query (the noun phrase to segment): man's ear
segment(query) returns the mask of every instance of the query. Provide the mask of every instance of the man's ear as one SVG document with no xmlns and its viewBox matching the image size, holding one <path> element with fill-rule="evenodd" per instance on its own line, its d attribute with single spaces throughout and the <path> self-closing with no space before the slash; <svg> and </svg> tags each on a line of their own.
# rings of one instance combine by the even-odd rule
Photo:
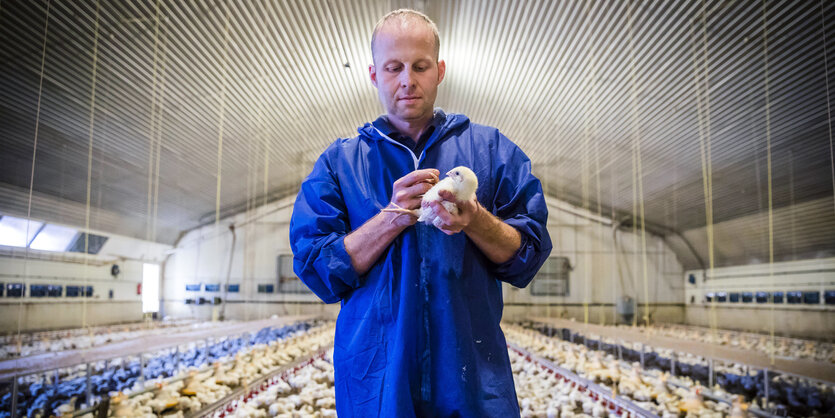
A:
<svg viewBox="0 0 835 418">
<path fill-rule="evenodd" d="M 446 70 L 445 62 L 444 60 L 440 60 L 439 62 L 438 60 L 438 84 L 439 84 L 443 81 L 445 74 L 445 68 Z"/>
<path fill-rule="evenodd" d="M 373 65 L 369 65 L 369 74 L 372 84 L 376 89 L 377 85 L 377 80 L 376 67 L 372 64 Z"/>
</svg>

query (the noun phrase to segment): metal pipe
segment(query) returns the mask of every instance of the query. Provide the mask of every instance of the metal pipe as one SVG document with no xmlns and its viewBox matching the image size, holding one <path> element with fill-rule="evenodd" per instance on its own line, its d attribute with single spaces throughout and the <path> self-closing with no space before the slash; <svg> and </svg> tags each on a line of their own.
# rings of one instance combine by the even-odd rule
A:
<svg viewBox="0 0 835 418">
<path fill-rule="evenodd" d="M 769 393 L 769 377 L 768 368 L 764 368 L 764 392 L 765 396 L 764 397 L 764 407 L 766 408 L 768 407 Z"/>
<path fill-rule="evenodd" d="M 714 362 L 713 358 L 709 358 L 709 377 L 708 375 L 709 382 L 709 387 L 713 387 L 714 375 L 713 377 L 714 371 L 714 366 L 713 362 Z"/>
<path fill-rule="evenodd" d="M 670 359 L 671 367 L 671 374 L 672 376 L 676 376 L 676 354 L 674 353 L 673 352 Z"/>
<path fill-rule="evenodd" d="M 145 380 L 145 364 L 144 353 L 140 353 L 139 355 L 140 367 L 140 373 L 139 380 L 141 384 L 144 384 Z"/>
<path fill-rule="evenodd" d="M 85 378 L 86 384 L 86 405 L 91 407 L 92 403 L 92 396 L 91 373 L 91 365 L 88 361 L 86 364 L 86 374 Z"/>
<path fill-rule="evenodd" d="M 17 398 L 19 389 L 18 386 L 18 377 L 16 374 L 13 378 L 12 388 L 11 411 L 11 418 L 17 418 Z"/>
</svg>

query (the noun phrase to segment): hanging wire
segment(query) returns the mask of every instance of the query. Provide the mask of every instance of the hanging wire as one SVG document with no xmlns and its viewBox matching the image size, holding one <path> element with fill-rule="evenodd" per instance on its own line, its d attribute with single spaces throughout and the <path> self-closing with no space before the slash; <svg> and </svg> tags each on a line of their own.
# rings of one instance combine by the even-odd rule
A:
<svg viewBox="0 0 835 418">
<path fill-rule="evenodd" d="M 255 235 L 257 232 L 253 221 L 255 218 L 254 213 L 257 203 L 256 198 L 258 177 L 257 156 L 253 149 L 253 138 L 261 139 L 256 135 L 249 135 L 247 143 L 247 166 L 246 189 L 246 207 L 243 215 L 245 219 L 243 247 L 243 265 L 242 276 L 243 280 L 249 279 L 254 281 L 256 271 L 253 267 L 255 264 L 255 247 L 253 243 Z M 259 112 L 257 112 L 258 120 L 256 124 L 256 130 L 261 124 L 262 113 L 259 105 Z M 263 314 L 259 314 L 259 319 L 263 317 Z M 234 252 L 234 247 L 229 251 Z M 232 259 L 230 256 L 230 264 Z"/>
<path fill-rule="evenodd" d="M 224 28 L 223 45 L 222 74 L 221 78 L 222 82 L 221 91 L 219 96 L 218 119 L 217 162 L 216 185 L 215 220 L 214 224 L 215 228 L 215 254 L 220 255 L 220 245 L 221 241 L 220 232 L 220 211 L 221 189 L 222 173 L 223 141 L 226 103 L 228 60 L 229 26 L 229 13 L 228 4 L 224 1 Z"/>
<path fill-rule="evenodd" d="M 637 296 L 637 270 L 638 263 L 637 259 L 638 237 L 637 225 L 639 197 L 637 185 L 638 181 L 637 140 L 638 123 L 637 97 L 635 78 L 634 23 L 633 9 L 634 5 L 634 1 L 630 1 L 627 11 L 628 15 L 628 25 L 630 72 L 630 92 L 632 105 L 631 118 L 632 154 L 631 152 L 632 164 L 632 221 L 633 243 L 632 251 L 633 255 L 633 290 Z M 633 315 L 633 326 L 637 326 L 638 314 Z M 636 306 L 637 308 L 637 297 L 636 297 Z"/>
<path fill-rule="evenodd" d="M 155 1 L 154 31 L 153 58 L 152 81 L 152 94 L 151 107 L 149 117 L 149 129 L 148 134 L 149 146 L 148 169 L 147 200 L 147 205 L 146 240 L 150 243 L 152 236 L 153 225 L 152 214 L 153 210 L 154 166 L 156 146 L 155 145 L 156 137 L 155 133 L 156 125 L 157 87 L 158 62 L 159 40 L 159 0 Z"/>
<path fill-rule="evenodd" d="M 92 176 L 92 163 L 94 132 L 94 123 L 95 113 L 98 60 L 99 20 L 99 15 L 100 1 L 96 0 L 96 4 L 93 55 L 91 86 L 88 146 L 87 175 L 86 196 L 85 222 L 84 263 L 84 289 L 82 293 L 85 297 L 82 300 L 82 327 L 87 329 L 91 340 L 94 337 L 87 321 L 87 306 L 86 299 L 93 296 L 88 293 L 89 281 L 89 273 L 88 269 L 89 259 L 88 255 L 90 230 L 90 217 L 91 207 L 90 203 Z"/>
<path fill-rule="evenodd" d="M 263 19 L 258 19 L 259 34 L 261 38 L 260 46 L 262 59 L 260 62 L 260 99 L 259 103 L 260 123 L 259 127 L 263 150 L 263 188 L 262 195 L 263 199 L 262 206 L 266 207 L 268 202 L 269 180 L 270 156 L 269 137 L 267 133 L 266 112 L 268 96 L 267 81 L 268 75 L 267 68 L 268 64 L 267 59 L 267 40 L 265 35 L 266 30 L 263 26 Z M 270 234 L 268 239 L 275 243 L 277 238 L 275 234 Z M 269 234 L 269 231 L 263 231 L 262 234 Z M 255 278 L 253 276 L 253 283 Z"/>
<path fill-rule="evenodd" d="M 835 150 L 833 146 L 833 141 L 832 120 L 828 76 L 827 44 L 826 41 L 826 26 L 824 14 L 823 0 L 821 0 L 821 28 L 823 44 L 824 72 L 827 108 L 827 124 L 829 140 L 831 171 L 833 190 L 833 209 L 835 212 Z"/>
<path fill-rule="evenodd" d="M 154 34 L 152 82 L 151 86 L 152 94 L 151 106 L 149 116 L 149 137 L 147 199 L 146 244 L 151 255 L 151 243 L 156 242 L 159 200 L 159 180 L 162 134 L 166 85 L 167 49 L 164 32 L 161 41 L 160 36 L 160 1 L 156 0 L 155 4 L 154 23 Z M 147 327 L 151 327 L 150 321 L 146 321 Z"/>
<path fill-rule="evenodd" d="M 544 167 L 543 187 L 547 207 L 549 188 L 549 177 L 550 179 L 553 164 L 549 164 Z M 546 310 L 545 314 L 546 318 L 552 318 L 552 306 L 556 297 L 555 293 L 558 292 L 545 291 L 546 305 Z M 547 269 L 546 273 L 551 273 L 550 269 L 552 269 L 550 259 L 545 264 L 546 269 Z M 558 227 L 557 232 L 559 233 L 560 229 Z M 551 212 L 549 209 L 549 214 Z"/>
<path fill-rule="evenodd" d="M 772 172 L 771 135 L 770 100 L 769 49 L 768 44 L 767 21 L 767 10 L 766 1 L 763 0 L 763 37 L 764 59 L 765 102 L 766 118 L 766 140 L 767 162 L 768 204 L 768 224 L 769 246 L 769 281 L 771 286 L 774 287 L 774 276 L 773 267 L 774 262 L 773 223 L 773 205 Z M 773 365 L 775 361 L 775 325 L 774 321 L 775 307 L 773 303 L 770 306 L 770 361 Z"/>
<path fill-rule="evenodd" d="M 612 223 L 612 239 L 613 253 L 611 270 L 612 278 L 612 286 L 613 304 L 612 308 L 613 324 L 617 325 L 617 304 L 619 297 L 619 293 L 623 293 L 623 278 L 620 271 L 618 258 L 619 252 L 619 245 L 617 239 L 617 233 L 618 223 L 614 203 L 610 207 Z M 615 176 L 610 173 L 609 178 L 610 182 L 609 186 L 610 202 L 614 202 L 615 193 L 614 192 L 615 188 L 614 181 Z M 618 280 L 622 284 L 618 288 Z M 610 155 L 610 162 L 612 158 Z"/>
<path fill-rule="evenodd" d="M 589 211 L 589 203 L 590 161 L 589 148 L 591 123 L 588 109 L 591 96 L 588 92 L 589 88 L 589 75 L 587 75 L 583 81 L 583 89 L 587 92 L 586 98 L 583 102 L 583 123 L 581 173 L 581 185 L 582 207 L 584 211 Z M 591 237 L 587 236 L 583 244 L 584 283 L 583 298 L 583 306 L 584 324 L 588 326 L 590 313 L 592 269 L 591 255 Z M 589 222 L 584 220 L 580 227 L 575 227 L 575 236 L 582 231 L 582 235 L 586 235 L 592 231 L 584 226 Z M 591 59 L 588 53 L 586 60 Z M 576 219 L 580 217 L 575 217 L 575 225 L 577 225 Z"/>
<path fill-rule="evenodd" d="M 157 235 L 158 209 L 159 203 L 159 196 L 160 176 L 159 178 L 160 166 L 162 137 L 163 121 L 165 106 L 167 62 L 167 51 L 166 32 L 163 32 L 162 49 L 162 58 L 160 84 L 160 95 L 158 105 L 156 120 L 156 145 L 155 156 L 154 179 L 153 213 L 152 218 L 151 241 L 156 243 Z"/>
<path fill-rule="evenodd" d="M 700 80 L 697 46 L 697 42 L 691 30 L 693 37 L 694 86 L 696 97 L 698 124 L 698 129 L 704 194 L 705 198 L 706 229 L 708 245 L 708 255 L 709 261 L 708 272 L 705 279 L 712 278 L 715 264 L 714 257 L 713 214 L 712 181 L 711 138 L 710 103 L 710 92 L 708 64 L 706 25 L 706 6 L 703 0 L 701 14 L 702 38 L 702 80 Z M 709 311 L 709 322 L 713 341 L 718 341 L 717 330 L 716 302 L 717 297 L 715 296 L 711 299 Z M 704 84 L 704 99 L 702 95 L 702 84 Z"/>
<path fill-rule="evenodd" d="M 602 219 L 602 210 L 600 172 L 600 148 L 598 135 L 599 113 L 597 87 L 599 62 L 596 49 L 592 54 L 591 77 L 591 93 L 590 97 L 596 102 L 592 109 L 592 127 L 591 136 L 594 140 L 595 170 L 597 213 L 598 219 Z M 600 225 L 595 225 L 595 229 L 599 235 L 594 247 L 596 250 L 595 254 L 603 254 L 599 246 L 604 242 L 604 238 L 605 229 Z M 599 311 L 601 325 L 605 325 L 605 310 L 603 300 L 600 300 Z"/>
<path fill-rule="evenodd" d="M 646 240 L 645 215 L 644 205 L 643 190 L 642 158 L 640 145 L 641 139 L 637 93 L 637 75 L 634 50 L 634 17 L 630 6 L 629 19 L 630 72 L 632 111 L 632 130 L 635 164 L 636 169 L 634 178 L 635 182 L 633 186 L 634 193 L 632 197 L 637 197 L 640 212 L 641 232 L 641 248 L 643 272 L 644 298 L 644 308 L 643 317 L 645 326 L 649 326 L 649 315 L 648 274 Z M 636 218 L 633 222 L 633 227 L 637 220 Z"/>
<path fill-rule="evenodd" d="M 25 288 L 29 288 L 28 273 L 29 250 L 31 213 L 36 162 L 40 120 L 41 104 L 45 64 L 47 38 L 48 36 L 48 26 L 50 14 L 51 0 L 47 0 L 42 48 L 42 57 L 39 78 L 38 97 L 36 107 L 32 160 L 30 175 L 30 182 L 28 195 L 25 238 L 23 272 L 24 284 Z M 17 350 L 18 354 L 22 353 L 22 348 L 21 333 L 23 314 L 23 297 L 20 297 L 18 307 L 17 336 Z"/>
</svg>

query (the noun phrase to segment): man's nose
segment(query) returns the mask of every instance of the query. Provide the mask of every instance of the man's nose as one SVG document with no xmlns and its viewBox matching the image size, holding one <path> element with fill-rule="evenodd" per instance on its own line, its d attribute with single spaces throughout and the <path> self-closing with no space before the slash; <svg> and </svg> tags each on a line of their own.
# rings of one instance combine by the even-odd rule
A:
<svg viewBox="0 0 835 418">
<path fill-rule="evenodd" d="M 400 75 L 400 81 L 401 87 L 407 87 L 405 88 L 411 87 L 415 84 L 414 79 L 414 74 L 412 70 L 407 68 L 402 71 Z"/>
</svg>

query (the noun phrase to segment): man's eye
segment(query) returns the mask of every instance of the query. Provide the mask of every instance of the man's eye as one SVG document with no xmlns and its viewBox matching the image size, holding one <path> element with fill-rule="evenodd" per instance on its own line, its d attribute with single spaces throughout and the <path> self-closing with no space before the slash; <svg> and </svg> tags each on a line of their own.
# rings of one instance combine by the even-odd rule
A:
<svg viewBox="0 0 835 418">
<path fill-rule="evenodd" d="M 399 66 L 396 66 L 392 67 L 387 67 L 386 70 L 390 72 L 395 72 L 400 70 L 400 68 Z"/>
<path fill-rule="evenodd" d="M 416 71 L 425 71 L 429 68 L 424 66 L 418 66 L 420 67 L 416 67 Z"/>
</svg>

